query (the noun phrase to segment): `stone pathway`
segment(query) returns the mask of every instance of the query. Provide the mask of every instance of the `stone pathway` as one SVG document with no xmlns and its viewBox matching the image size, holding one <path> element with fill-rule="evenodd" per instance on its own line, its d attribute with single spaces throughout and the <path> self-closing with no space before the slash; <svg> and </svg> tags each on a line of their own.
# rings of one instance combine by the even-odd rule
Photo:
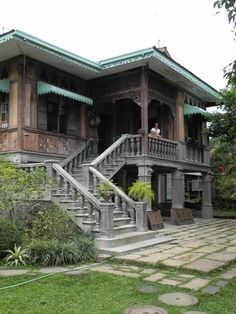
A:
<svg viewBox="0 0 236 314">
<path fill-rule="evenodd" d="M 216 269 L 236 260 L 236 220 L 214 219 L 207 220 L 195 219 L 195 225 L 176 226 L 166 225 L 166 228 L 157 232 L 158 235 L 172 237 L 172 241 L 166 244 L 161 245 L 142 250 L 137 252 L 117 257 L 117 259 L 127 261 L 133 261 L 153 265 L 162 264 L 168 266 L 184 269 L 196 270 L 204 273 L 208 273 Z"/>
</svg>

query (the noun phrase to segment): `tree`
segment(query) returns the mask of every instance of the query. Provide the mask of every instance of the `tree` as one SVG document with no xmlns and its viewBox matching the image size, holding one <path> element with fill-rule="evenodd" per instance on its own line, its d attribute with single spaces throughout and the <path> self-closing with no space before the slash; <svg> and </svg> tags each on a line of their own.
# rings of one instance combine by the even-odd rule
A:
<svg viewBox="0 0 236 314">
<path fill-rule="evenodd" d="M 222 109 L 222 113 L 216 113 L 212 114 L 209 118 L 211 123 L 209 129 L 209 135 L 213 137 L 218 137 L 230 144 L 234 145 L 236 137 L 236 88 L 236 60 L 226 67 L 225 72 L 225 76 L 228 80 L 227 87 L 223 90 L 221 92 L 222 97 L 220 103 L 220 108 Z M 236 0 L 219 0 L 214 3 L 214 7 L 221 9 L 226 9 L 228 16 L 228 20 L 233 26 L 235 36 L 236 38 Z"/>
<path fill-rule="evenodd" d="M 211 154 L 212 170 L 215 175 L 214 179 L 215 193 L 215 199 L 217 207 L 231 208 L 235 208 L 236 200 L 236 157 L 235 159 L 236 153 L 236 145 L 230 145 L 226 142 L 222 141 L 219 137 L 211 140 Z"/>
<path fill-rule="evenodd" d="M 0 212 L 4 212 L 15 207 L 20 204 L 24 204 L 40 199 L 49 187 L 50 183 L 47 177 L 45 169 L 36 168 L 32 171 L 29 172 L 19 168 L 16 165 L 1 158 L 0 161 Z"/>
</svg>

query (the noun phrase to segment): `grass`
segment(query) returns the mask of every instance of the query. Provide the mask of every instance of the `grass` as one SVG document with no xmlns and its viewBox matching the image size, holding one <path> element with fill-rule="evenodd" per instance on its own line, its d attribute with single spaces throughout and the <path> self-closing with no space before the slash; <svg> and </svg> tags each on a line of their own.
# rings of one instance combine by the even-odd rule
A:
<svg viewBox="0 0 236 314">
<path fill-rule="evenodd" d="M 229 218 L 236 218 L 236 209 L 215 209 L 213 215 L 214 213 L 214 217 L 217 217 L 222 218 L 220 217 Z"/>
<path fill-rule="evenodd" d="M 170 287 L 162 285 L 158 285 L 158 293 L 144 294 L 137 291 L 137 287 L 144 282 L 142 279 L 137 279 L 103 273 L 90 272 L 77 276 L 58 274 L 21 286 L 1 291 L 0 296 L 0 313 L 9 314 L 48 313 L 105 314 L 122 314 L 126 308 L 134 305 L 149 304 L 164 308 L 171 314 L 180 314 L 186 311 L 204 311 L 209 313 L 220 314 L 224 313 L 231 314 L 235 314 L 236 302 L 235 294 L 236 286 L 236 280 L 232 280 L 227 286 L 214 296 L 205 295 L 200 292 L 191 292 L 195 296 L 199 298 L 199 304 L 191 307 L 175 307 L 162 304 L 158 299 L 158 295 L 168 292 L 185 291 L 183 289 Z M 34 278 L 31 276 L 19 276 L 11 277 L 1 278 L 0 287 L 16 284 Z M 186 292 L 190 293 L 187 289 Z"/>
</svg>

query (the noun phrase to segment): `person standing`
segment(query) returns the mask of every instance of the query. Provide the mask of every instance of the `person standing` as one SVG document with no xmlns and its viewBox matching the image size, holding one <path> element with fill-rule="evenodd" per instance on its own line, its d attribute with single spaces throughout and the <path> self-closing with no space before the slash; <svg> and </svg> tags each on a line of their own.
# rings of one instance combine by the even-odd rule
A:
<svg viewBox="0 0 236 314">
<path fill-rule="evenodd" d="M 155 123 L 154 127 L 151 129 L 150 134 L 152 136 L 157 137 L 155 138 L 160 138 L 161 137 L 160 134 L 161 133 L 159 128 L 158 123 Z"/>
</svg>

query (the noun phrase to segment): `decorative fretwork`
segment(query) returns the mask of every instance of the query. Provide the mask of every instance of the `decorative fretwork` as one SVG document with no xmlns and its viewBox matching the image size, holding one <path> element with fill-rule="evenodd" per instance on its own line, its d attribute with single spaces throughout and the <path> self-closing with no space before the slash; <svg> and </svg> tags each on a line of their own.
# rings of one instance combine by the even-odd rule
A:
<svg viewBox="0 0 236 314">
<path fill-rule="evenodd" d="M 171 110 L 173 117 L 177 116 L 176 115 L 176 106 L 175 101 L 174 101 L 155 91 L 150 91 L 149 94 L 149 104 L 152 100 L 156 100 L 158 101 L 162 104 L 166 104 Z"/>
</svg>

